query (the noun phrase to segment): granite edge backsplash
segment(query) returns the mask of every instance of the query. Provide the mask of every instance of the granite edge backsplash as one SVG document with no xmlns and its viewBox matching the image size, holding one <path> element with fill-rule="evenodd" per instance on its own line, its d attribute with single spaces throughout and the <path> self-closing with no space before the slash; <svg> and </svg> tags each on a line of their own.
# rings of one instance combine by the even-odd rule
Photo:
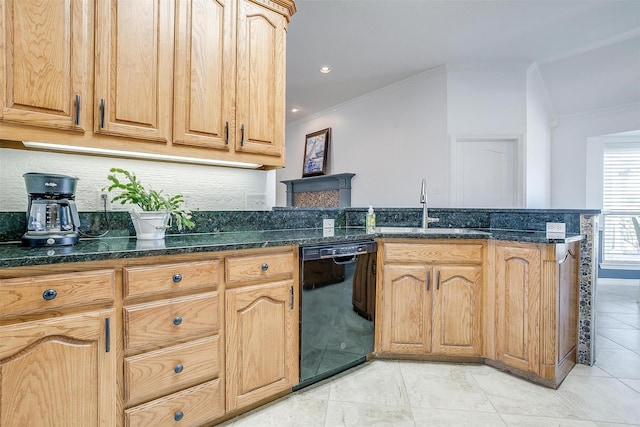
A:
<svg viewBox="0 0 640 427">
<path fill-rule="evenodd" d="M 193 211 L 193 219 L 196 225 L 188 233 L 201 233 L 265 230 L 318 228 L 322 228 L 322 219 L 335 219 L 335 227 L 364 227 L 367 208 L 283 208 L 277 207 L 270 211 Z M 565 222 L 567 233 L 580 233 L 580 214 L 600 214 L 599 210 L 521 209 L 475 209 L 453 208 L 433 208 L 428 211 L 430 217 L 436 217 L 440 220 L 435 227 L 514 229 L 544 231 L 547 222 Z M 377 225 L 417 227 L 421 224 L 422 208 L 375 208 Z M 26 228 L 26 216 L 24 212 L 0 212 L 0 242 L 19 241 Z M 108 229 L 104 212 L 80 212 L 81 230 L 88 237 L 97 237 Z M 113 233 L 134 236 L 135 232 L 128 211 L 108 211 L 108 224 Z M 167 233 L 179 234 L 174 225 Z"/>
</svg>

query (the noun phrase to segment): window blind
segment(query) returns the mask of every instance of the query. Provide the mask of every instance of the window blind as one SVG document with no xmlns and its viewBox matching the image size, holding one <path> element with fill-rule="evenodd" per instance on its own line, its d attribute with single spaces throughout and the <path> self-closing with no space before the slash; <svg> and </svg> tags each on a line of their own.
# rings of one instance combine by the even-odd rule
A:
<svg viewBox="0 0 640 427">
<path fill-rule="evenodd" d="M 604 212 L 603 237 L 603 261 L 626 262 L 640 262 L 640 250 L 632 221 L 632 216 L 640 216 L 640 144 L 611 144 L 605 146 L 603 164 L 603 208 Z"/>
</svg>

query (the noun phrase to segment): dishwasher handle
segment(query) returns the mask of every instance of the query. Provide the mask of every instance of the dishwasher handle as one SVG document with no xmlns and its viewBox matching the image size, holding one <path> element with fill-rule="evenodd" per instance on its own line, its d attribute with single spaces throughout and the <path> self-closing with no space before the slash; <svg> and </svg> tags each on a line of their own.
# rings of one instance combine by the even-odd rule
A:
<svg viewBox="0 0 640 427">
<path fill-rule="evenodd" d="M 343 257 L 336 257 L 332 258 L 334 264 L 339 265 L 343 265 L 352 264 L 356 262 L 358 257 L 358 254 L 354 254 L 349 259 L 342 261 L 337 260 L 340 258 L 345 258 Z"/>
</svg>

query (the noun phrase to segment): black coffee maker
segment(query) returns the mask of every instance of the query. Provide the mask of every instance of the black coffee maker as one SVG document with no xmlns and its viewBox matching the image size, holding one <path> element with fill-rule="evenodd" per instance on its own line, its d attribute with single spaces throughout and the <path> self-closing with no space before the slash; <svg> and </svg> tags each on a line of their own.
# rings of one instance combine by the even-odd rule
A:
<svg viewBox="0 0 640 427">
<path fill-rule="evenodd" d="M 43 246 L 75 245 L 78 240 L 78 230 L 80 226 L 80 221 L 75 202 L 75 191 L 78 179 L 70 176 L 39 173 L 27 173 L 23 175 L 28 195 L 27 222 L 27 230 L 22 239 L 22 245 L 30 247 Z"/>
</svg>

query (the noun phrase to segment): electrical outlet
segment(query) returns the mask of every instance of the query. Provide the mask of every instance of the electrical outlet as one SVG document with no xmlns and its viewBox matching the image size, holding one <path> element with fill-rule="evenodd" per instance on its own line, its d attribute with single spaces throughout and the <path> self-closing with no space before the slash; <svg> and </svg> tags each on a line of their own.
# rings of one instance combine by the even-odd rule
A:
<svg viewBox="0 0 640 427">
<path fill-rule="evenodd" d="M 564 223 L 559 223 L 547 222 L 546 225 L 546 232 L 553 233 L 565 233 L 566 229 L 566 224 Z"/>
<path fill-rule="evenodd" d="M 563 222 L 548 222 L 547 225 L 547 236 L 550 237 L 555 237 L 560 238 L 564 237 L 566 230 L 566 224 Z"/>
<path fill-rule="evenodd" d="M 111 201 L 110 196 L 108 192 L 98 190 L 97 202 L 97 206 L 100 211 L 104 210 L 106 207 L 106 210 L 111 210 Z"/>
<path fill-rule="evenodd" d="M 258 193 L 247 193 L 245 196 L 245 208 L 248 210 L 266 210 L 266 195 Z"/>
</svg>

